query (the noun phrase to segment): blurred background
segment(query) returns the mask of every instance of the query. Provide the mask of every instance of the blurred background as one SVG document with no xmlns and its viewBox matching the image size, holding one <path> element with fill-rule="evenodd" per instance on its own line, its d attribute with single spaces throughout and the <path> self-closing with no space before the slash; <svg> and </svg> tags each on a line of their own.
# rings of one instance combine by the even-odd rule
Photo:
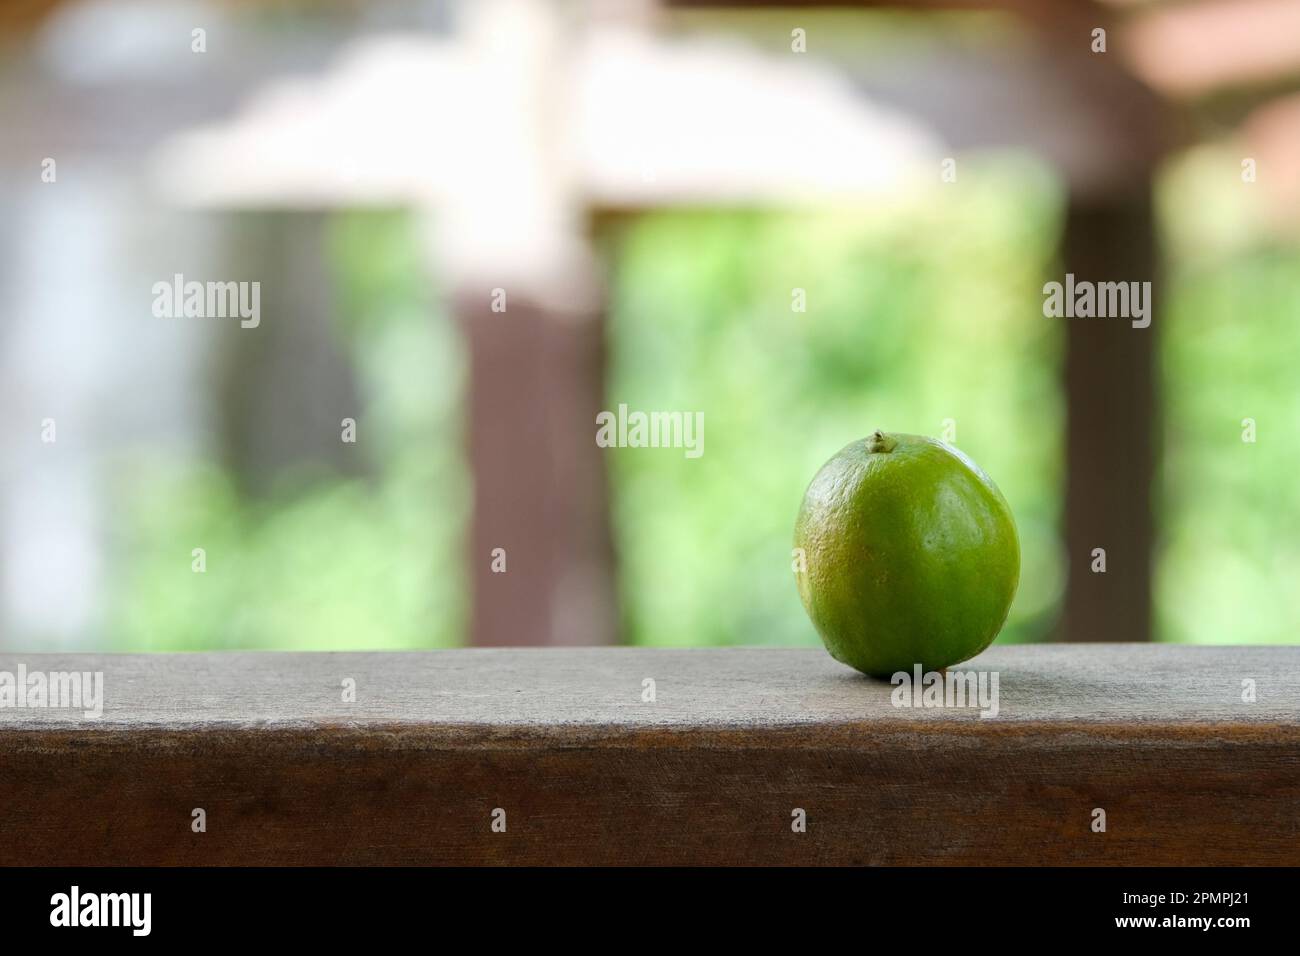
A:
<svg viewBox="0 0 1300 956">
<path fill-rule="evenodd" d="M 815 644 L 790 572 L 793 520 L 806 483 L 829 455 L 877 427 L 949 438 L 994 476 L 1018 516 L 1025 569 L 1002 642 L 1062 640 L 1295 643 L 1300 612 L 1300 130 L 1300 1 L 1280 0 L 770 3 L 5 0 L 0 26 L 0 647 L 28 650 L 362 649 L 517 644 Z M 1082 279 L 1154 282 L 1154 322 L 1044 318 L 1042 285 L 1070 272 Z M 595 414 L 617 408 L 704 413 L 704 453 L 595 445 Z M 155 315 L 153 285 L 185 280 L 260 282 L 260 321 Z"/>
</svg>

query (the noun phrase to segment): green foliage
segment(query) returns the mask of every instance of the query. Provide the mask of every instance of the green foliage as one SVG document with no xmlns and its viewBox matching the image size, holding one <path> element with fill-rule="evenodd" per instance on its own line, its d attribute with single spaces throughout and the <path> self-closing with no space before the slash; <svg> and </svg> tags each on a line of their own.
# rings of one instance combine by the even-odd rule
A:
<svg viewBox="0 0 1300 956">
<path fill-rule="evenodd" d="M 1300 452 L 1294 424 L 1300 417 L 1300 325 L 1300 249 L 1257 248 L 1245 250 L 1203 268 L 1189 268 L 1174 285 L 1165 329 L 1164 360 L 1166 435 L 1163 462 L 1162 539 L 1157 566 L 1158 625 L 1162 639 L 1198 643 L 1293 643 L 1300 614 L 1300 515 Z M 1243 441 L 1243 419 L 1255 421 L 1255 442 Z"/>
<path fill-rule="evenodd" d="M 1196 643 L 1295 643 L 1300 610 L 1300 500 L 1300 452 L 1294 425 L 1300 415 L 1300 244 L 1277 228 L 1266 185 L 1241 182 L 1239 146 L 1229 142 L 1200 146 L 1180 156 L 1166 168 L 1157 193 L 1169 265 L 1166 309 L 1160 320 L 1164 433 L 1157 525 L 1156 633 L 1161 640 Z M 1243 419 L 1255 421 L 1255 442 L 1243 441 Z"/>
<path fill-rule="evenodd" d="M 363 393 L 356 452 L 368 456 L 375 478 L 366 481 L 331 475 L 285 475 L 269 500 L 242 499 L 230 474 L 217 463 L 158 451 L 127 453 L 117 465 L 117 566 L 108 626 L 111 646 L 120 650 L 417 648 L 460 643 L 466 589 L 460 556 L 467 492 L 460 452 L 462 358 L 460 342 L 448 320 L 431 307 L 407 219 L 393 214 L 351 213 L 335 220 L 331 248 L 342 306 L 338 339 L 357 369 Z M 192 548 L 206 550 L 206 572 L 192 571 Z M 338 433 L 320 437 L 322 442 L 339 440 Z"/>
<path fill-rule="evenodd" d="M 650 216 L 630 229 L 620 259 L 613 314 L 610 407 L 705 412 L 705 455 L 695 460 L 665 449 L 611 449 L 622 602 L 629 641 L 652 644 L 785 644 L 817 641 L 798 601 L 791 568 L 792 524 L 805 486 L 825 458 L 876 428 L 939 436 L 946 418 L 956 422 L 956 442 L 995 478 L 1014 509 L 1023 541 L 1023 582 L 1002 640 L 1040 639 L 1053 620 L 1063 577 L 1056 530 L 1060 501 L 1062 408 L 1058 379 L 1061 329 L 1041 316 L 1041 284 L 1056 245 L 1060 198 L 1037 167 L 1000 160 L 963 164 L 962 183 L 890 208 L 848 209 L 823 214 L 675 213 Z M 807 312 L 791 311 L 793 289 L 806 290 Z"/>
</svg>

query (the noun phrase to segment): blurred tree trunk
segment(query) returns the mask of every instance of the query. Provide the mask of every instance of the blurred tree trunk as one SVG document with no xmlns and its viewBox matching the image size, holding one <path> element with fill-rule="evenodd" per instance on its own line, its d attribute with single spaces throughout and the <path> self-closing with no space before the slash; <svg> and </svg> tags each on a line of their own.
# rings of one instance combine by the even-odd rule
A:
<svg viewBox="0 0 1300 956">
<path fill-rule="evenodd" d="M 230 338 L 222 352 L 219 388 L 224 451 L 241 487 L 250 494 L 266 494 L 284 472 L 312 470 L 331 475 L 362 475 L 367 459 L 341 440 L 342 418 L 360 418 L 361 402 L 352 366 L 334 327 L 334 294 L 330 264 L 325 245 L 328 213 L 265 212 L 234 215 L 235 249 L 229 276 L 193 276 L 188 278 L 260 281 L 260 325 L 243 329 L 237 320 L 206 320 L 222 323 L 221 336 Z"/>
</svg>

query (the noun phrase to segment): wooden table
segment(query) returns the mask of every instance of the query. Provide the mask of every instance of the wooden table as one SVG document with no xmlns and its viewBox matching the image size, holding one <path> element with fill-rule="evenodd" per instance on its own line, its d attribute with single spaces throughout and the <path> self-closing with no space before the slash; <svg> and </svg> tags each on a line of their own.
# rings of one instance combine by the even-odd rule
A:
<svg viewBox="0 0 1300 956">
<path fill-rule="evenodd" d="M 1148 645 L 1000 646 L 953 670 L 998 675 L 998 714 L 982 718 L 979 707 L 899 707 L 891 684 L 860 677 L 816 649 L 513 649 L 350 654 L 0 655 L 0 672 L 102 671 L 105 709 L 98 720 L 67 709 L 0 708 L 0 864 L 1144 864 L 1300 864 L 1300 648 L 1219 648 Z"/>
</svg>

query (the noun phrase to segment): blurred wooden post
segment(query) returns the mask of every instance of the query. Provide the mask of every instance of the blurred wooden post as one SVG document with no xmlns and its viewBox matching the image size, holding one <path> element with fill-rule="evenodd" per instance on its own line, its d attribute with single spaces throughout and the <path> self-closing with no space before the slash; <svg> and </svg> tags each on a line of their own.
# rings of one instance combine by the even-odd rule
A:
<svg viewBox="0 0 1300 956">
<path fill-rule="evenodd" d="M 586 237 L 587 214 L 573 157 L 565 147 L 572 135 L 553 105 L 568 101 L 574 29 L 561 5 L 520 0 L 480 0 L 462 10 L 465 47 L 490 68 L 476 88 L 490 149 L 479 151 L 454 193 L 430 204 L 435 268 L 451 278 L 454 303 L 469 349 L 468 447 L 473 486 L 473 513 L 468 545 L 472 596 L 470 642 L 477 645 L 603 644 L 616 641 L 613 559 L 603 453 L 595 442 L 597 412 L 604 406 L 604 306 L 596 257 Z"/>
<path fill-rule="evenodd" d="M 1147 190 L 1109 200 L 1073 200 L 1067 211 L 1063 249 L 1063 273 L 1073 273 L 1077 281 L 1152 281 L 1153 320 L 1148 328 L 1133 328 L 1128 320 L 1113 318 L 1067 318 L 1065 377 L 1067 408 L 1065 515 L 1065 539 L 1069 566 L 1061 637 L 1068 641 L 1143 642 L 1151 638 L 1153 517 L 1152 512 L 1157 406 L 1154 372 L 1161 288 L 1156 279 L 1156 253 L 1151 192 Z M 1094 548 L 1105 550 L 1105 573 L 1094 572 Z"/>
<path fill-rule="evenodd" d="M 562 315 L 529 302 L 509 299 L 505 313 L 492 312 L 487 294 L 473 299 L 461 294 L 457 305 L 470 355 L 467 427 L 474 505 L 469 544 L 473 600 L 471 642 L 477 645 L 611 644 L 616 638 L 612 541 L 609 528 L 605 460 L 595 441 L 595 416 L 604 403 L 604 321 L 599 313 Z"/>
</svg>

